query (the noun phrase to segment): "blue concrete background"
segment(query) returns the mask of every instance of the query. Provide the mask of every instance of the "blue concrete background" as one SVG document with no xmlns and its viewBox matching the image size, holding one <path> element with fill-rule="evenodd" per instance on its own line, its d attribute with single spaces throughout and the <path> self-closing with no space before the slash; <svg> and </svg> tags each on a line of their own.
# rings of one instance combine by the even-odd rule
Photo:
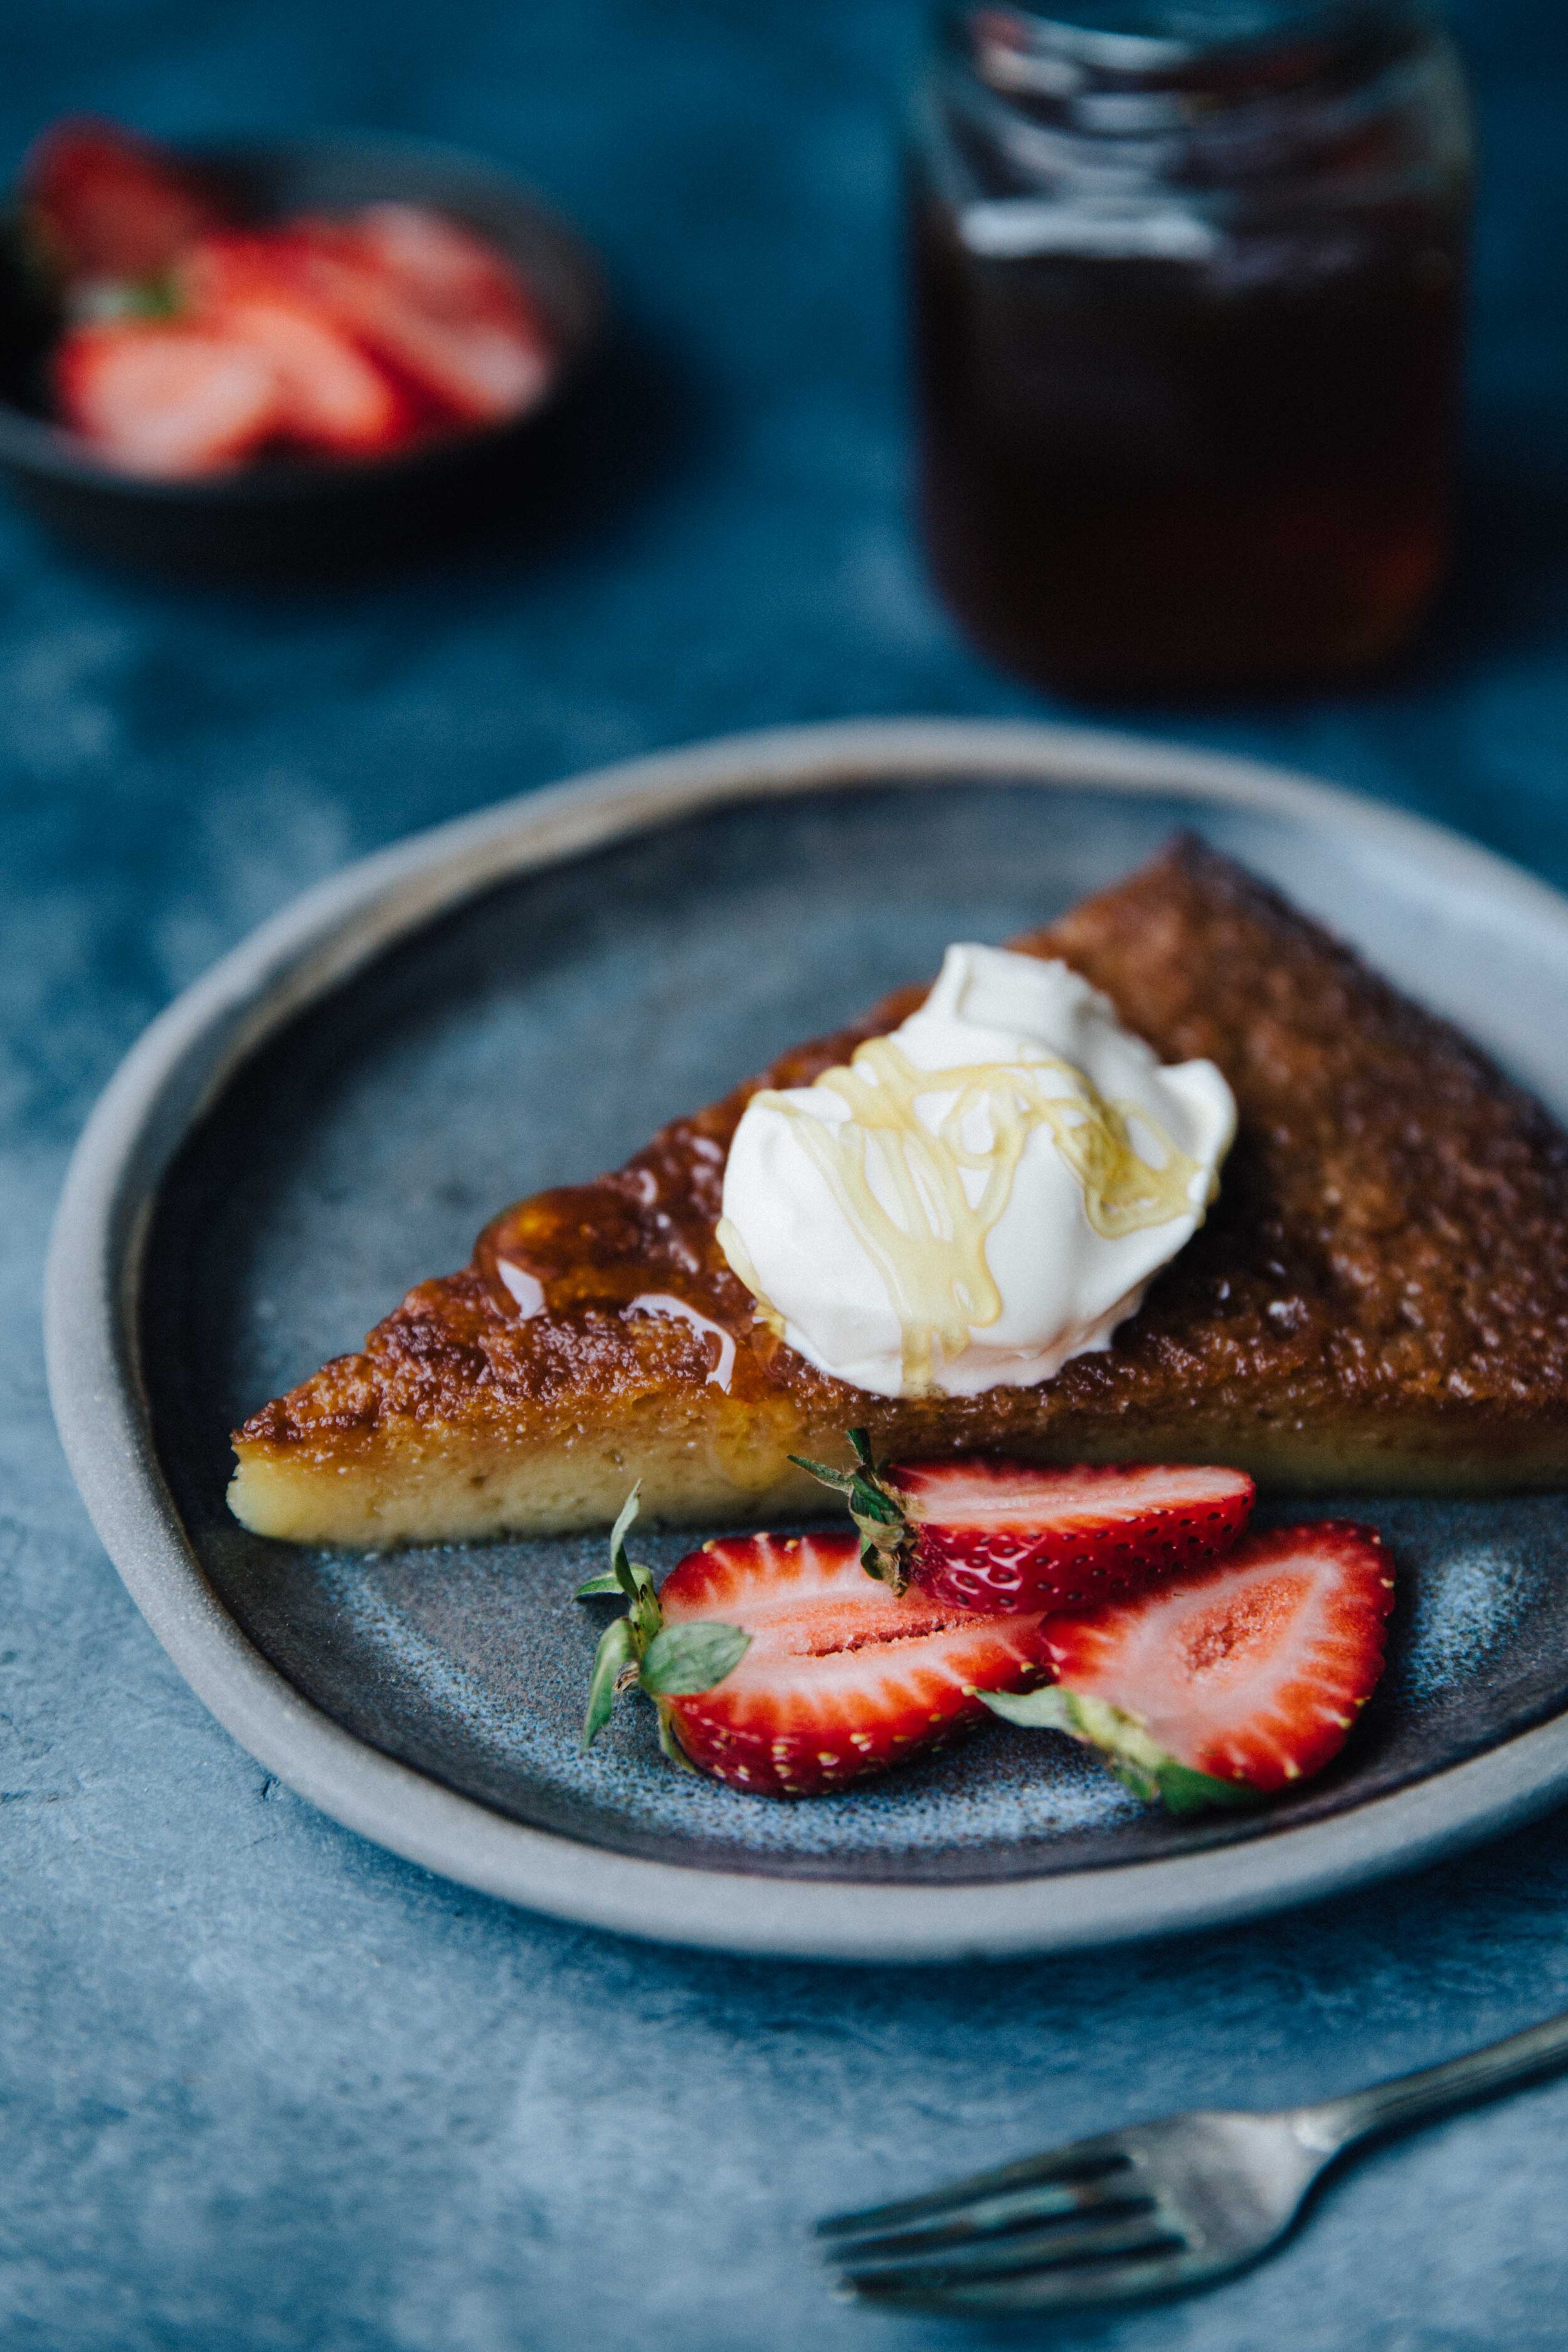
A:
<svg viewBox="0 0 1568 2352">
<path fill-rule="evenodd" d="M 411 828 L 609 757 L 752 723 L 870 711 L 1019 712 L 1041 708 L 969 655 L 926 589 L 909 533 L 889 123 L 918 29 L 908 0 L 448 0 L 439 8 L 330 0 L 6 0 L 0 165 L 56 110 L 88 105 L 166 133 L 350 123 L 443 135 L 520 166 L 598 240 L 650 355 L 647 399 L 628 408 L 618 481 L 575 532 L 375 588 L 267 601 L 158 591 L 81 566 L 0 510 L 0 2340 L 9 2347 L 432 2352 L 850 2352 L 1026 2340 L 864 2315 L 826 2299 L 800 2235 L 813 2213 L 1162 2107 L 1297 2100 L 1434 2058 L 1568 2005 L 1568 1822 L 1560 1818 L 1414 1882 L 1245 1932 L 1064 1964 L 896 1977 L 689 1958 L 537 1921 L 428 1878 L 340 1832 L 262 1774 L 204 1714 L 142 1626 L 83 1518 L 47 1422 L 37 1328 L 38 1267 L 63 1161 L 92 1097 L 147 1017 L 256 920 L 350 856 Z M 1552 0 L 1471 0 L 1458 18 L 1479 90 L 1485 153 L 1466 569 L 1445 614 L 1403 672 L 1362 692 L 1286 707 L 1145 714 L 1158 730 L 1279 757 L 1449 820 L 1568 885 L 1568 28 Z M 1342 2181 L 1282 2258 L 1207 2298 L 1061 2332 L 1051 2342 L 1244 2352 L 1531 2352 L 1568 2341 L 1568 2083 L 1538 2089 L 1375 2156 Z"/>
</svg>

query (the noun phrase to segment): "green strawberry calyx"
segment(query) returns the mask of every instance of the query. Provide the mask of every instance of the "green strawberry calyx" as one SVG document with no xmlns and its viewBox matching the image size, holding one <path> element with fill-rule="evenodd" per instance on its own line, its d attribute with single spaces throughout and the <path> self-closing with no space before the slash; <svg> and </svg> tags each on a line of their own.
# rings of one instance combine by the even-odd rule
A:
<svg viewBox="0 0 1568 2352">
<path fill-rule="evenodd" d="M 1020 1727 L 1060 1731 L 1097 1750 L 1121 1783 L 1144 1802 L 1160 1802 L 1172 1813 L 1187 1814 L 1219 1808 L 1237 1808 L 1258 1802 L 1259 1792 L 1245 1782 L 1229 1780 L 1185 1766 L 1159 1747 L 1140 1717 L 1104 1700 L 1054 1685 L 1029 1693 L 973 1692 L 992 1712 Z"/>
<path fill-rule="evenodd" d="M 609 1568 L 588 1579 L 577 1591 L 579 1601 L 608 1596 L 626 1600 L 626 1612 L 613 1620 L 597 1643 L 580 1744 L 585 1752 L 610 1718 L 618 1695 L 639 1688 L 657 1705 L 661 1750 L 671 1761 L 690 1769 L 672 1727 L 668 1700 L 710 1690 L 733 1670 L 751 1645 L 751 1635 L 739 1627 L 701 1620 L 667 1627 L 649 1569 L 628 1558 L 626 1538 L 639 1509 L 639 1486 L 634 1486 L 611 1532 Z"/>
<path fill-rule="evenodd" d="M 858 1466 L 847 1472 L 795 1454 L 787 1458 L 827 1486 L 845 1496 L 860 1539 L 860 1563 L 868 1575 L 888 1584 L 896 1595 L 904 1592 L 909 1581 L 909 1562 L 916 1538 L 901 1503 L 877 1471 L 868 1430 L 855 1427 L 846 1433 Z"/>
</svg>

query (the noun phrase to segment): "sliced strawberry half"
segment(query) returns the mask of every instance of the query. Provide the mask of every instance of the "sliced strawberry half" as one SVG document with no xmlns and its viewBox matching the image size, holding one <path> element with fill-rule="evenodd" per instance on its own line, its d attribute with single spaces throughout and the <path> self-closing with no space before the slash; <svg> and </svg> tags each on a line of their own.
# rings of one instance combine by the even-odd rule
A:
<svg viewBox="0 0 1568 2352">
<path fill-rule="evenodd" d="M 180 257 L 175 283 L 185 307 L 198 313 L 219 315 L 237 302 L 259 299 L 301 299 L 306 296 L 308 244 L 290 226 L 266 227 L 226 228 L 201 236 Z"/>
<path fill-rule="evenodd" d="M 1019 1688 L 1039 1676 L 1038 1619 L 1017 1614 L 982 1616 L 912 1591 L 899 1596 L 864 1573 L 854 1537 L 760 1537 L 728 1538 L 686 1558 L 667 1580 L 658 1596 L 667 1626 L 716 1619 L 744 1630 L 751 1643 L 737 1666 L 712 1690 L 668 1701 L 676 1736 L 689 1759 L 735 1787 L 777 1796 L 819 1795 L 902 1761 L 983 1716 L 974 1688 Z"/>
<path fill-rule="evenodd" d="M 338 455 L 370 455 L 402 446 L 417 428 L 417 413 L 412 401 L 392 379 L 326 318 L 305 302 L 282 295 L 261 294 L 230 303 L 214 320 L 226 333 L 265 354 L 278 372 L 285 413 L 282 425 L 289 438 L 310 447 Z"/>
<path fill-rule="evenodd" d="M 195 477 L 222 471 L 248 455 L 283 428 L 285 408 L 276 370 L 266 354 L 227 335 L 184 325 L 123 322 L 74 330 L 62 340 L 54 357 L 57 392 L 63 418 L 112 462 L 129 471 L 157 477 Z"/>
<path fill-rule="evenodd" d="M 442 405 L 458 423 L 484 423 L 523 413 L 542 400 L 552 372 L 552 352 L 541 318 L 504 264 L 475 247 L 466 291 L 449 272 L 438 286 L 432 268 L 409 263 L 406 230 L 389 236 L 372 216 L 372 223 L 306 221 L 296 224 L 309 283 L 337 318 L 384 362 L 398 369 L 422 394 Z M 436 223 L 449 240 L 463 233 Z"/>
<path fill-rule="evenodd" d="M 612 1539 L 612 1571 L 584 1587 L 584 1595 L 622 1591 L 631 1605 L 602 1640 L 584 1738 L 589 1740 L 608 1718 L 615 1691 L 637 1683 L 658 1702 L 666 1750 L 742 1790 L 784 1798 L 826 1794 L 927 1750 L 984 1715 L 975 1687 L 1015 1692 L 1043 1677 L 1037 1619 L 1020 1615 L 980 1616 L 911 1592 L 898 1596 L 863 1572 L 855 1538 L 752 1536 L 715 1541 L 680 1561 L 655 1598 L 647 1572 L 625 1558 L 625 1516 Z"/>
<path fill-rule="evenodd" d="M 141 278 L 167 270 L 183 248 L 216 221 L 216 208 L 200 184 L 151 142 L 98 119 L 79 116 L 57 122 L 36 142 L 22 168 L 22 196 L 58 266 L 71 280 Z"/>
<path fill-rule="evenodd" d="M 428 423 L 476 423 L 521 413 L 542 398 L 553 366 L 550 340 L 538 313 L 502 259 L 457 226 L 412 205 L 377 205 L 344 220 L 300 218 L 277 229 L 206 236 L 181 265 L 180 283 L 194 309 L 216 315 L 256 299 L 287 299 L 307 305 L 400 379 L 424 403 Z"/>
<path fill-rule="evenodd" d="M 790 1458 L 844 1496 L 860 1534 L 862 1565 L 899 1591 L 911 1579 L 934 1598 L 981 1610 L 1047 1610 L 1111 1600 L 1224 1554 L 1243 1534 L 1255 1499 L 1254 1481 L 1241 1470 L 1196 1465 L 1123 1465 L 1053 1467 L 979 1454 L 877 1467 L 865 1429 L 846 1433 L 858 1466 L 847 1472 L 796 1455 Z"/>
<path fill-rule="evenodd" d="M 547 340 L 542 324 L 514 272 L 495 248 L 447 216 L 413 204 L 384 201 L 363 206 L 353 216 L 352 226 L 364 254 L 430 312 L 458 319 L 530 320 L 539 341 Z"/>
<path fill-rule="evenodd" d="M 901 1506 L 913 1537 L 909 1566 L 913 1580 L 932 1596 L 975 1609 L 1032 1611 L 1114 1600 L 1229 1551 L 1247 1528 L 1255 1498 L 1254 1481 L 1243 1472 L 1220 1466 L 1157 1465 L 1049 1467 L 982 1456 L 895 1465 L 882 1473 L 882 1482 Z"/>
<path fill-rule="evenodd" d="M 224 233 L 203 237 L 182 259 L 175 282 L 189 316 L 264 351 L 278 369 L 287 412 L 288 436 L 304 446 L 335 455 L 371 455 L 405 445 L 431 421 L 427 409 L 349 332 L 310 281 L 308 242 L 289 227 Z"/>
<path fill-rule="evenodd" d="M 1256 1534 L 1208 1570 L 1087 1614 L 1052 1616 L 1039 1633 L 1064 1696 L 1089 1704 L 1082 1721 L 1057 1724 L 1109 1749 L 1153 1780 L 1148 1751 L 1215 1781 L 1268 1792 L 1319 1771 L 1337 1754 L 1383 1671 L 1385 1624 L 1394 1597 L 1393 1560 L 1378 1532 L 1365 1526 L 1328 1521 Z M 1131 1719 L 1136 1736 L 1123 1743 L 1115 1717 Z M 1005 1703 L 997 1710 L 1021 1720 L 1018 1706 Z"/>
</svg>

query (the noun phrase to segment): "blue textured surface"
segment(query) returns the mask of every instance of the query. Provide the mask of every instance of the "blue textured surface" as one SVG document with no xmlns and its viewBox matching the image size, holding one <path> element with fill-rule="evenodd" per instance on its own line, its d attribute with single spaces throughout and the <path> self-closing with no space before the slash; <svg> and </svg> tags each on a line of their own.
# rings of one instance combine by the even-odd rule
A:
<svg viewBox="0 0 1568 2352">
<path fill-rule="evenodd" d="M 310 2347 L 310 2352 L 910 2352 L 1020 2338 L 873 2318 L 826 2302 L 799 2235 L 812 2212 L 1148 2110 L 1301 2097 L 1432 2058 L 1568 2004 L 1568 1824 L 1560 1819 L 1412 1884 L 1262 1927 L 1118 1958 L 893 1979 L 661 1954 L 530 1919 L 426 1878 L 337 1831 L 266 1780 L 202 1712 L 141 1625 L 84 1521 L 48 1429 L 36 1330 L 37 1265 L 64 1157 L 91 1097 L 145 1018 L 253 921 L 363 846 L 593 761 L 746 723 L 868 710 L 1037 709 L 966 654 L 923 586 L 906 526 L 888 120 L 914 24 L 904 0 L 451 0 L 442 10 L 300 0 L 67 0 L 26 12 L 12 0 L 0 109 L 0 163 L 52 111 L 92 104 L 171 132 L 342 122 L 440 133 L 519 164 L 597 237 L 663 362 L 662 392 L 614 500 L 551 549 L 306 604 L 163 594 L 86 572 L 0 515 L 0 1106 L 4 1118 L 0 1736 L 5 1939 L 0 2336 L 19 2347 Z M 1274 711 L 1188 711 L 1148 725 L 1281 757 L 1447 818 L 1568 883 L 1568 37 L 1547 0 L 1473 0 L 1465 16 L 1486 142 L 1468 569 L 1447 615 L 1405 674 L 1358 695 Z M 1429 2352 L 1563 2344 L 1568 2083 L 1456 2121 L 1363 2163 L 1277 2262 L 1207 2298 L 1053 2335 L 1094 2347 Z"/>
</svg>

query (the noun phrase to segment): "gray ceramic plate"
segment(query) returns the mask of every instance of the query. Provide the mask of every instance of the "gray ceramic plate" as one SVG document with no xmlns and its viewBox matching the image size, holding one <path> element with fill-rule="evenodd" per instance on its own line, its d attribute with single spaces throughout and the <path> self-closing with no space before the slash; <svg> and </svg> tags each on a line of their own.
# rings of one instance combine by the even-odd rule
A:
<svg viewBox="0 0 1568 2352">
<path fill-rule="evenodd" d="M 465 1262 L 477 1227 L 510 1198 L 613 1164 L 663 1120 L 934 965 L 952 938 L 1004 939 L 1127 870 L 1182 824 L 1198 826 L 1352 938 L 1405 988 L 1457 1019 L 1568 1118 L 1568 904 L 1478 848 L 1385 808 L 1243 762 L 1050 728 L 907 722 L 770 734 L 637 762 L 447 827 L 354 867 L 260 930 L 164 1013 L 124 1064 L 81 1139 L 59 1214 L 47 1285 L 52 1390 L 64 1444 L 100 1532 L 149 1622 L 195 1690 L 258 1759 L 342 1822 L 443 1873 L 545 1910 L 637 1933 L 739 1949 L 884 1960 L 1048 1950 L 1244 1916 L 1411 1865 L 1568 1795 L 1568 1581 L 1560 1575 L 1561 1499 L 1355 1504 L 1391 1537 L 1404 1574 L 1389 1675 L 1335 1769 L 1262 1818 L 1185 1826 L 1144 1813 L 1066 1744 L 994 1727 L 963 1751 L 851 1795 L 795 1806 L 745 1799 L 660 1764 L 647 1709 L 629 1709 L 586 1759 L 575 1734 L 600 1614 L 568 1597 L 602 1547 L 585 1539 L 419 1549 L 370 1558 L 251 1538 L 225 1515 L 228 1427 L 358 1336 L 416 1278 Z M 663 1569 L 692 1538 L 649 1537 L 646 1555 Z"/>
</svg>

